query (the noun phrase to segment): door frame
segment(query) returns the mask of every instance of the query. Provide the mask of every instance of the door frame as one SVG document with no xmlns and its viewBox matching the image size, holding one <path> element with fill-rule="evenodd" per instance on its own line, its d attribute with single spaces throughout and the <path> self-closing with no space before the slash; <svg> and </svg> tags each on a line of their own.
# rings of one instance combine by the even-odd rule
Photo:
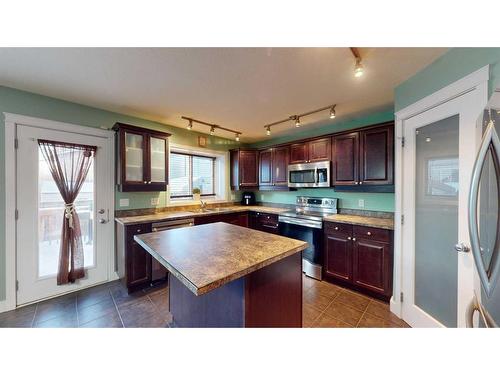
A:
<svg viewBox="0 0 500 375">
<path fill-rule="evenodd" d="M 16 244 L 16 219 L 15 215 L 16 205 L 16 199 L 7 199 L 16 196 L 16 150 L 15 145 L 17 125 L 22 125 L 53 130 L 100 137 L 107 140 L 108 159 L 109 180 L 102 182 L 107 184 L 105 199 L 111 202 L 109 221 L 114 224 L 115 193 L 114 188 L 115 144 L 113 131 L 56 121 L 15 114 L 4 112 L 5 136 L 5 193 L 6 203 L 5 207 L 6 253 L 5 257 L 6 299 L 0 302 L 0 312 L 17 309 L 16 272 L 16 255 L 17 251 Z M 114 231 L 110 230 L 108 235 L 103 239 L 105 248 L 109 249 L 108 256 L 108 280 L 112 281 L 118 278 L 115 268 L 115 240 Z"/>
<path fill-rule="evenodd" d="M 396 135 L 395 166 L 395 213 L 394 244 L 394 268 L 393 295 L 390 301 L 390 310 L 396 315 L 401 318 L 404 299 L 402 292 L 403 278 L 403 221 L 404 217 L 403 206 L 403 166 L 404 162 L 403 153 L 404 142 L 403 135 L 403 126 L 406 121 L 415 116 L 432 109 L 472 91 L 477 90 L 478 94 L 477 96 L 479 103 L 472 103 L 471 107 L 483 108 L 487 105 L 488 97 L 489 65 L 486 65 L 461 79 L 410 105 L 395 113 L 395 131 Z M 476 138 L 474 148 L 477 151 L 481 138 L 481 127 L 476 124 Z M 470 253 L 465 253 L 462 261 L 473 263 Z M 459 307 L 458 325 L 460 326 L 462 317 Z M 476 274 L 473 286 L 477 285 Z M 481 108 L 476 114 L 479 118 Z"/>
</svg>

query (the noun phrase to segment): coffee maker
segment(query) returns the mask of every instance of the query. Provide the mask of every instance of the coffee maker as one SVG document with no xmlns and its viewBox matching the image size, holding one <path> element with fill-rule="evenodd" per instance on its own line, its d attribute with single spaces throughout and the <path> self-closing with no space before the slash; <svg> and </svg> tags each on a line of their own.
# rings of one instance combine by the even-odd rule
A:
<svg viewBox="0 0 500 375">
<path fill-rule="evenodd" d="M 255 205 L 255 196 L 253 192 L 244 192 L 242 195 L 242 199 L 241 204 L 247 206 L 251 205 Z"/>
</svg>

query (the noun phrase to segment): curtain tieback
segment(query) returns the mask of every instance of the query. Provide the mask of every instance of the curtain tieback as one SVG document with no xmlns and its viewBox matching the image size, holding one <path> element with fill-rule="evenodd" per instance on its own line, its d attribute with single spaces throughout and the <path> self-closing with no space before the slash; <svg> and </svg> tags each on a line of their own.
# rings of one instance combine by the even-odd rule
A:
<svg viewBox="0 0 500 375">
<path fill-rule="evenodd" d="M 69 222 L 69 226 L 70 228 L 74 228 L 73 221 L 73 215 L 75 212 L 75 208 L 74 203 L 68 203 L 70 204 L 65 204 L 65 218 L 67 218 Z"/>
</svg>

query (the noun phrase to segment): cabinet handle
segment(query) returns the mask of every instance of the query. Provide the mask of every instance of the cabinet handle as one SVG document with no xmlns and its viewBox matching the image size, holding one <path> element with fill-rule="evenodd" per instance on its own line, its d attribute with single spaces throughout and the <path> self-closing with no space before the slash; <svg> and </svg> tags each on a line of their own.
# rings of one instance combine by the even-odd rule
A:
<svg viewBox="0 0 500 375">
<path fill-rule="evenodd" d="M 151 184 L 151 181 L 148 181 L 148 184 Z"/>
<path fill-rule="evenodd" d="M 338 230 L 338 229 L 337 225 L 334 229 L 334 230 Z"/>
<path fill-rule="evenodd" d="M 357 181 L 356 180 L 355 185 L 358 185 L 360 183 Z"/>
<path fill-rule="evenodd" d="M 140 233 L 141 231 L 141 229 L 137 229 L 137 233 Z"/>
<path fill-rule="evenodd" d="M 143 181 L 144 184 L 147 184 L 147 181 Z"/>
<path fill-rule="evenodd" d="M 367 233 L 368 236 L 371 236 L 372 234 L 369 230 Z"/>
<path fill-rule="evenodd" d="M 347 240 L 351 240 L 352 238 L 351 237 L 347 237 Z"/>
<path fill-rule="evenodd" d="M 362 180 L 361 182 L 360 180 L 359 184 L 363 184 Z"/>
<path fill-rule="evenodd" d="M 357 239 L 353 237 L 352 240 L 353 241 L 355 242 L 356 240 Z"/>
</svg>

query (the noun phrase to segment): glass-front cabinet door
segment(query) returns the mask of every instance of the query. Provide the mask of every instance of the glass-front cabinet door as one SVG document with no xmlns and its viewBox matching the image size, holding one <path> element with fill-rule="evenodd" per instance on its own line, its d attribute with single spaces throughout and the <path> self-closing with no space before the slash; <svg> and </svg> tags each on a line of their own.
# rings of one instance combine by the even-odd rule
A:
<svg viewBox="0 0 500 375">
<path fill-rule="evenodd" d="M 150 156 L 150 179 L 151 183 L 160 183 L 165 184 L 167 179 L 166 178 L 167 154 L 167 143 L 166 139 L 152 136 L 149 138 Z"/>
<path fill-rule="evenodd" d="M 117 147 L 118 151 L 117 156 L 118 161 L 117 166 L 117 181 L 120 191 L 165 191 L 168 183 L 168 138 L 170 134 L 148 129 L 120 123 L 117 123 L 113 128 L 117 133 Z"/>
<path fill-rule="evenodd" d="M 125 131 L 124 136 L 125 141 L 124 148 L 124 159 L 125 181 L 131 183 L 143 183 L 146 181 L 144 171 L 145 171 L 144 164 L 144 149 L 145 137 L 144 135 Z"/>
</svg>

